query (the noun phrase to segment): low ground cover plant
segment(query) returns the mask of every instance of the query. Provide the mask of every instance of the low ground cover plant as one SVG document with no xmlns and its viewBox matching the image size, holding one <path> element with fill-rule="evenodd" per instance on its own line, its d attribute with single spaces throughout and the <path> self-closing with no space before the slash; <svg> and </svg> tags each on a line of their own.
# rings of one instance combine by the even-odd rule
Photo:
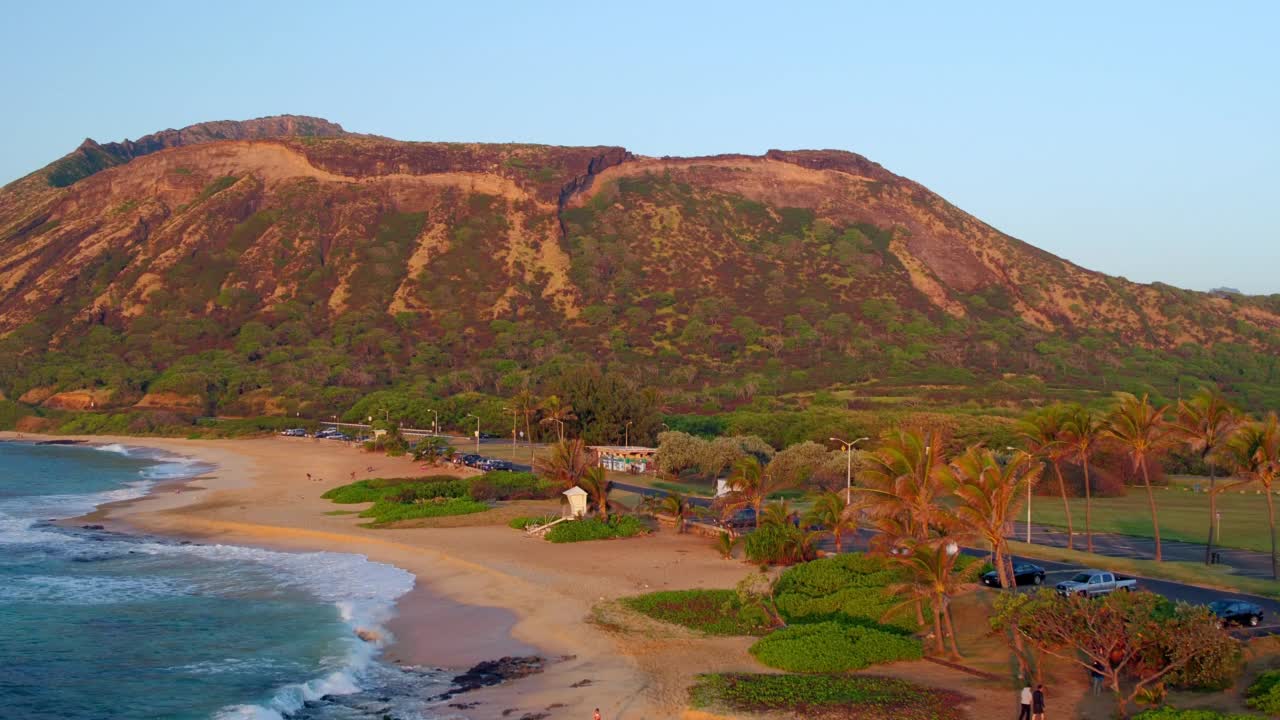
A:
<svg viewBox="0 0 1280 720">
<path fill-rule="evenodd" d="M 1280 670 L 1270 670 L 1262 673 L 1255 679 L 1246 692 L 1246 701 L 1249 707 L 1272 716 L 1280 716 Z"/>
<path fill-rule="evenodd" d="M 905 630 L 916 630 L 914 609 L 907 607 L 894 608 L 902 602 L 888 590 L 889 586 L 904 579 L 901 570 L 893 567 L 887 559 L 858 553 L 847 553 L 794 566 L 782 574 L 775 588 L 774 595 L 778 611 L 789 623 L 820 622 L 828 620 L 881 623 Z"/>
<path fill-rule="evenodd" d="M 739 712 L 794 711 L 799 717 L 817 717 L 840 720 L 959 720 L 967 716 L 962 708 L 971 698 L 958 693 L 920 686 L 903 680 L 866 675 L 827 675 L 749 674 L 702 674 L 690 692 L 690 704 L 696 708 L 722 708 Z"/>
<path fill-rule="evenodd" d="M 468 514 L 482 512 L 489 509 L 488 505 L 466 497 L 452 498 L 440 498 L 408 503 L 389 500 L 378 501 L 371 507 L 360 513 L 359 517 L 372 519 L 368 526 L 378 526 L 405 520 Z"/>
<path fill-rule="evenodd" d="M 1211 710 L 1180 710 L 1166 707 L 1147 711 L 1135 716 L 1133 720 L 1257 720 L 1254 715 L 1226 714 Z"/>
<path fill-rule="evenodd" d="M 649 529 L 641 520 L 633 516 L 613 516 L 606 520 L 596 517 L 587 518 L 565 522 L 551 528 L 545 536 L 548 541 L 555 543 L 562 543 L 630 537 L 648 533 Z"/>
<path fill-rule="evenodd" d="M 765 665 L 792 672 L 815 673 L 843 672 L 862 669 L 871 665 L 897 661 L 919 659 L 922 655 L 922 646 L 918 639 L 868 625 L 829 621 L 821 623 L 790 625 L 763 638 L 752 646 L 750 652 Z"/>
<path fill-rule="evenodd" d="M 653 618 L 709 634 L 737 636 L 763 634 L 772 628 L 769 619 L 753 609 L 744 609 L 737 593 L 733 590 L 696 590 L 662 591 L 624 599 L 623 604 L 632 609 Z"/>
</svg>

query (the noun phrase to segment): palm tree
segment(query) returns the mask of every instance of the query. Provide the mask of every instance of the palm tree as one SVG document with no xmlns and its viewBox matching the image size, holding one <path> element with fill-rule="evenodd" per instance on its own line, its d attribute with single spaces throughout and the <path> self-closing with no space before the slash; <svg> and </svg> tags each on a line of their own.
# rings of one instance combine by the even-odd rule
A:
<svg viewBox="0 0 1280 720">
<path fill-rule="evenodd" d="M 1148 465 L 1167 445 L 1171 428 L 1165 418 L 1168 407 L 1156 407 L 1151 404 L 1148 395 L 1144 394 L 1141 399 L 1129 393 L 1117 393 L 1117 402 L 1108 419 L 1104 434 L 1118 443 L 1130 457 L 1134 469 L 1141 471 L 1148 499 L 1153 528 L 1156 562 L 1163 561 L 1157 509 L 1150 481 Z"/>
<path fill-rule="evenodd" d="M 1020 452 L 1002 464 L 991 450 L 974 445 L 952 462 L 948 478 L 949 484 L 958 502 L 953 511 L 963 525 L 987 542 L 994 554 L 997 574 L 1002 588 L 1014 588 L 1015 584 L 1006 536 L 1006 526 L 1019 510 L 1019 501 L 1025 494 L 1029 485 L 1035 485 L 1044 467 L 1028 453 Z"/>
<path fill-rule="evenodd" d="M 888 543 L 897 535 L 923 540 L 946 529 L 948 516 L 942 504 L 943 487 L 940 481 L 944 470 L 942 458 L 943 442 L 938 432 L 925 434 L 903 430 L 885 432 L 879 447 L 866 455 L 866 461 L 859 473 L 860 484 L 855 489 L 867 508 L 869 515 Z"/>
<path fill-rule="evenodd" d="M 609 511 L 613 504 L 608 499 L 608 495 L 612 487 L 612 482 L 607 479 L 606 471 L 603 467 L 596 466 L 586 470 L 578 484 L 588 495 L 589 502 L 595 506 L 600 517 L 607 520 L 609 516 Z"/>
<path fill-rule="evenodd" d="M 1273 579 L 1280 579 L 1280 569 L 1277 558 L 1277 542 L 1273 487 L 1280 474 L 1280 421 L 1274 411 L 1269 413 L 1263 421 L 1244 424 L 1232 437 L 1226 449 L 1232 465 L 1243 479 L 1255 481 L 1262 485 L 1267 501 L 1271 548 Z"/>
<path fill-rule="evenodd" d="M 531 428 L 532 417 L 538 412 L 538 400 L 527 387 L 516 394 L 512 401 L 515 411 L 525 419 L 525 431 L 530 459 L 530 464 L 534 464 L 534 457 Z"/>
<path fill-rule="evenodd" d="M 577 419 L 576 413 L 574 414 L 572 406 L 563 402 L 557 395 L 551 395 L 543 400 L 541 407 L 543 416 L 539 422 L 545 426 L 555 425 L 558 435 L 558 440 L 562 442 L 564 438 L 564 424 Z"/>
<path fill-rule="evenodd" d="M 1087 549 L 1090 553 L 1094 550 L 1091 521 L 1092 499 L 1090 461 L 1102 439 L 1104 426 L 1103 419 L 1088 408 L 1077 405 L 1069 409 L 1063 422 L 1063 439 L 1069 451 L 1069 457 L 1082 465 L 1084 477 L 1085 505 L 1085 522 Z"/>
<path fill-rule="evenodd" d="M 896 605 L 886 615 L 890 614 L 909 603 L 921 604 L 926 601 L 931 603 L 936 653 L 940 655 L 946 652 L 942 638 L 949 635 L 952 655 L 960 658 L 949 606 L 950 599 L 960 584 L 953 571 L 959 547 L 953 541 L 944 538 L 927 541 L 910 541 L 902 546 L 901 550 L 891 556 L 894 562 L 907 570 L 908 582 L 893 585 L 888 588 L 889 592 L 903 598 L 903 602 Z"/>
<path fill-rule="evenodd" d="M 1067 549 L 1073 549 L 1074 534 L 1069 502 L 1061 469 L 1061 464 L 1066 448 L 1064 433 L 1065 409 L 1058 404 L 1035 411 L 1024 420 L 1021 434 L 1028 443 L 1030 452 L 1050 464 L 1054 470 L 1064 507 L 1064 513 L 1067 526 Z"/>
<path fill-rule="evenodd" d="M 675 520 L 677 533 L 685 533 L 688 520 L 701 514 L 702 509 L 692 504 L 687 496 L 677 492 L 671 492 L 665 495 L 648 497 L 645 501 L 645 505 L 653 512 L 672 516 Z"/>
<path fill-rule="evenodd" d="M 771 502 L 764 507 L 762 516 L 758 524 L 762 527 L 774 526 L 779 527 L 786 527 L 791 525 L 793 512 L 789 502 L 785 499 L 777 501 Z"/>
<path fill-rule="evenodd" d="M 748 455 L 737 460 L 733 466 L 733 471 L 727 482 L 730 491 L 722 510 L 725 517 L 740 509 L 750 508 L 754 511 L 756 528 L 761 527 L 762 507 L 769 495 L 787 488 L 787 483 L 774 478 L 754 455 Z"/>
<path fill-rule="evenodd" d="M 856 528 L 855 524 L 849 514 L 850 506 L 846 503 L 844 494 L 839 492 L 824 492 L 813 496 L 811 508 L 806 517 L 806 523 L 813 525 L 818 525 L 826 528 L 826 533 L 830 534 L 835 544 L 836 553 L 842 552 L 842 538 L 845 531 Z"/>
<path fill-rule="evenodd" d="M 578 439 L 560 442 L 552 446 L 550 454 L 545 459 L 539 459 L 534 462 L 535 471 L 544 478 L 566 489 L 577 486 L 588 469 L 589 462 L 583 441 Z"/>
<path fill-rule="evenodd" d="M 1238 414 L 1217 389 L 1204 388 L 1189 401 L 1179 402 L 1178 409 L 1177 432 L 1191 451 L 1196 453 L 1209 467 L 1209 522 L 1204 563 L 1210 563 L 1215 542 L 1216 497 L 1218 493 L 1216 482 L 1216 457 L 1224 448 L 1239 424 Z"/>
</svg>

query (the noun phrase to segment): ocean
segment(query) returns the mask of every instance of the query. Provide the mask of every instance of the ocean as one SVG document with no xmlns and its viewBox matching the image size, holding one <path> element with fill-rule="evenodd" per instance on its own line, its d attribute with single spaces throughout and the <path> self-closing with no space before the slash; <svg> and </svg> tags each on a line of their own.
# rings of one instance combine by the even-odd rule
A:
<svg viewBox="0 0 1280 720">
<path fill-rule="evenodd" d="M 202 544 L 54 525 L 49 520 L 78 516 L 103 503 L 142 496 L 155 482 L 202 472 L 194 461 L 126 446 L 48 445 L 0 442 L 0 718 L 232 720 L 249 719 L 359 720 L 365 718 L 408 720 L 455 717 L 442 701 L 427 699 L 449 689 L 450 672 L 392 666 L 379 660 L 380 647 L 355 637 L 358 627 L 383 634 L 397 598 L 411 589 L 414 577 L 405 571 L 352 554 L 278 552 L 230 545 Z"/>
</svg>

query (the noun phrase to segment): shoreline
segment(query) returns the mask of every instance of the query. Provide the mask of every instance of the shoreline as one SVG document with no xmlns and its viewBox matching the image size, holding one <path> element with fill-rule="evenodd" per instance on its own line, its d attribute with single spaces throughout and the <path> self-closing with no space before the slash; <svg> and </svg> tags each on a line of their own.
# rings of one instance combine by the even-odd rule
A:
<svg viewBox="0 0 1280 720">
<path fill-rule="evenodd" d="M 415 588 L 396 600 L 396 616 L 386 627 L 395 639 L 381 651 L 384 662 L 464 671 L 478 662 L 534 653 L 548 660 L 542 673 L 454 697 L 478 717 L 531 714 L 543 717 L 588 717 L 596 706 L 609 718 L 679 718 L 686 710 L 685 689 L 697 672 L 756 669 L 740 640 L 702 639 L 685 643 L 647 633 L 640 638 L 594 616 L 598 602 L 655 590 L 694 587 L 732 587 L 744 573 L 743 565 L 723 562 L 699 539 L 666 533 L 629 540 L 555 545 L 524 537 L 499 519 L 456 527 L 360 528 L 355 515 L 327 515 L 340 507 L 318 497 L 326 490 L 358 478 L 423 474 L 411 460 L 370 455 L 348 446 L 293 438 L 194 440 L 101 436 L 75 436 L 95 444 L 121 444 L 181 455 L 216 467 L 195 477 L 157 482 L 143 497 L 101 505 L 95 512 L 64 521 L 71 525 L 96 524 L 119 531 L 286 551 L 354 553 L 413 573 Z M 507 504 L 524 514 L 539 514 L 546 501 L 523 501 Z M 23 441 L 53 439 L 24 433 Z M 18 439 L 14 433 L 0 433 L 0 439 Z"/>
</svg>

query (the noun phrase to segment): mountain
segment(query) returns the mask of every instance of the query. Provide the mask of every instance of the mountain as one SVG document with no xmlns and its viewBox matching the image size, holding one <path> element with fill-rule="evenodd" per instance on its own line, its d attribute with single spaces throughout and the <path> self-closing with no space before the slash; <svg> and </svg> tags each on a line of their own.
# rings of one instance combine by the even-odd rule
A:
<svg viewBox="0 0 1280 720">
<path fill-rule="evenodd" d="M 756 396 L 843 386 L 923 387 L 954 400 L 1016 402 L 1078 390 L 1140 389 L 1170 396 L 1200 383 L 1218 382 L 1251 407 L 1279 402 L 1280 297 L 1207 294 L 1133 282 L 1087 270 L 992 228 L 918 184 L 853 153 L 832 150 L 770 151 L 763 156 L 641 157 L 622 148 L 406 142 L 350 133 L 323 119 L 285 116 L 238 122 L 207 123 L 116 144 L 87 141 L 74 152 L 0 190 L 0 390 L 31 403 L 176 406 L 222 413 L 250 413 L 290 407 L 336 412 L 376 388 L 411 387 L 434 396 L 476 390 L 502 393 L 587 362 L 662 389 L 671 408 L 706 409 L 745 402 Z"/>
</svg>

